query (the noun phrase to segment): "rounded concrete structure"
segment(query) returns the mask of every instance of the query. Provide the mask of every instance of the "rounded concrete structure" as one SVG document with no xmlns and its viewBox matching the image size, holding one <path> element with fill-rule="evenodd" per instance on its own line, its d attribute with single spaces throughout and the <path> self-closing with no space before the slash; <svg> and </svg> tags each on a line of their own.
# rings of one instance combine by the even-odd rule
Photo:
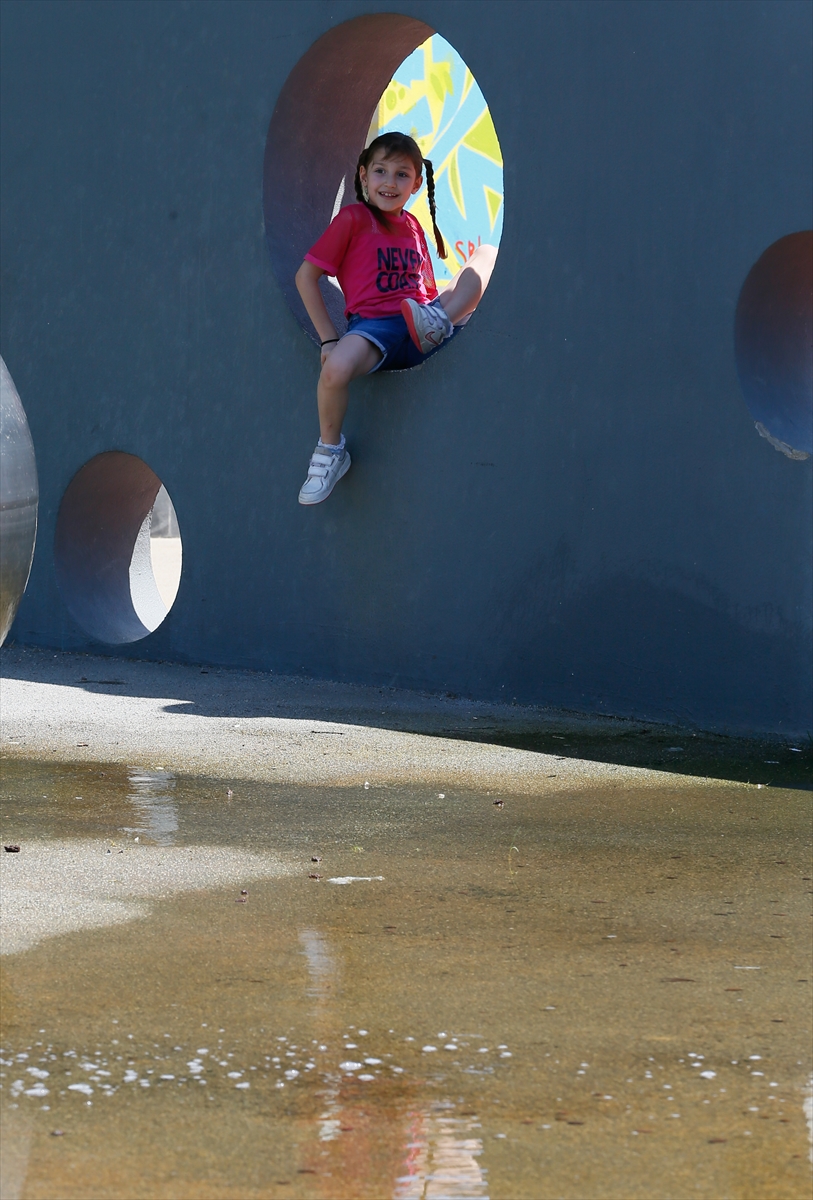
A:
<svg viewBox="0 0 813 1200">
<path fill-rule="evenodd" d="M 317 340 L 293 281 L 306 251 L 324 231 L 340 187 L 346 203 L 355 203 L 353 181 L 358 155 L 363 148 L 373 112 L 398 65 L 435 31 L 429 25 L 398 13 L 374 13 L 343 22 L 320 37 L 299 60 L 285 82 L 271 120 L 266 144 L 263 184 L 266 232 L 275 273 L 283 294 L 308 335 Z M 326 285 L 323 293 L 333 321 L 339 331 L 345 330 L 344 299 L 336 289 Z"/>
<path fill-rule="evenodd" d="M 737 0 L 399 0 L 395 13 L 370 0 L 207 0 L 179 2 L 48 0 L 4 5 L 0 71 L 2 141 L 2 350 L 25 400 L 41 477 L 40 547 L 14 629 L 17 641 L 104 653 L 101 624 L 83 625 L 77 565 L 56 575 L 51 553 L 62 498 L 79 469 L 101 455 L 129 452 L 165 483 L 183 523 L 183 582 L 167 618 L 128 648 L 121 631 L 147 628 L 128 606 L 124 549 L 108 559 L 117 574 L 115 652 L 660 720 L 800 735 L 812 726 L 813 464 L 765 451 L 738 384 L 733 322 L 743 282 L 766 248 L 809 225 L 813 191 L 812 8 L 792 0 L 746 5 Z M 329 222 L 340 182 L 354 164 L 390 71 L 433 29 L 461 55 L 485 96 L 502 151 L 505 212 L 497 269 L 465 333 L 419 369 L 355 380 L 345 430 L 354 466 L 326 503 L 305 509 L 296 500 L 318 431 L 315 402 L 320 355 L 303 328 L 292 278 L 304 250 Z"/>
<path fill-rule="evenodd" d="M 0 357 L 0 646 L 4 642 L 15 617 L 29 578 L 35 548 L 39 492 L 34 447 L 22 403 L 4 361 Z"/>
<path fill-rule="evenodd" d="M 813 230 L 786 235 L 766 249 L 752 268 L 744 282 L 737 306 L 735 332 L 738 374 L 748 406 L 760 432 L 789 457 L 804 459 L 813 453 Z"/>
<path fill-rule="evenodd" d="M 137 456 L 120 452 L 109 452 L 96 456 L 76 473 L 65 492 L 57 517 L 54 556 L 57 580 L 66 607 L 79 626 L 96 639 L 109 644 L 119 645 L 139 641 L 155 630 L 166 617 L 168 609 L 156 584 L 151 553 L 151 515 L 162 484 L 157 475 Z"/>
</svg>

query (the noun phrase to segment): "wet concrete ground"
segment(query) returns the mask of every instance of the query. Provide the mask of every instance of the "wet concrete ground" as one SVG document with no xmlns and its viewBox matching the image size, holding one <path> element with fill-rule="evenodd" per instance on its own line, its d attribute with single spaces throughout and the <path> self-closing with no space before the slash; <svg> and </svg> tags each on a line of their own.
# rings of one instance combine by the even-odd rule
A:
<svg viewBox="0 0 813 1200">
<path fill-rule="evenodd" d="M 160 763 L 31 763 L 16 749 L 3 763 L 1 838 L 21 851 L 0 856 L 7 942 L 2 974 L 3 1199 L 346 1197 L 807 1197 L 810 1193 L 810 1139 L 804 1111 L 811 1071 L 810 795 L 806 790 L 697 781 L 649 772 L 555 779 L 521 769 L 502 789 L 493 762 L 481 787 L 424 781 L 323 786 L 242 777 L 196 778 Z"/>
</svg>

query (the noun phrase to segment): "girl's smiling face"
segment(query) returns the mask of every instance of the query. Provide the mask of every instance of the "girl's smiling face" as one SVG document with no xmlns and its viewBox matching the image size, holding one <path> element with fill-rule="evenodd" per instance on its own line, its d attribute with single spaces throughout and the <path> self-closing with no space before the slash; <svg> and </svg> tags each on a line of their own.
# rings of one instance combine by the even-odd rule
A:
<svg viewBox="0 0 813 1200">
<path fill-rule="evenodd" d="M 423 182 L 422 176 L 418 174 L 411 160 L 405 156 L 397 155 L 386 158 L 377 154 L 366 168 L 360 167 L 359 174 L 362 184 L 366 185 L 370 203 L 374 205 L 386 214 L 399 215 L 412 194 L 417 193 Z"/>
</svg>

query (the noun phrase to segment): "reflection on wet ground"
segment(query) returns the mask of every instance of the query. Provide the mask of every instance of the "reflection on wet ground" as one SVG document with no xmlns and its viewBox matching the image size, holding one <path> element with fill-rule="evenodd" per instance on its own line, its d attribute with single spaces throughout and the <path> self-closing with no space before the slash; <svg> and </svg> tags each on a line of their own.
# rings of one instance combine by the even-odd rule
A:
<svg viewBox="0 0 813 1200">
<path fill-rule="evenodd" d="M 173 802 L 175 783 L 173 774 L 165 770 L 156 771 L 132 769 L 128 772 L 127 803 L 132 807 L 135 819 L 134 825 L 121 827 L 122 832 L 143 833 L 157 844 L 172 844 L 178 829 L 178 818 L 176 806 Z"/>
<path fill-rule="evenodd" d="M 799 790 L 732 786 L 589 790 L 536 797 L 381 786 L 323 790 L 176 777 L 168 771 L 86 764 L 64 767 L 4 762 L 0 829 L 20 853 L 1 855 L 4 889 L 46 893 L 54 883 L 44 866 L 56 852 L 82 856 L 75 900 L 111 863 L 123 865 L 109 893 L 118 900 L 149 850 L 162 864 L 154 889 L 142 888 L 132 921 L 55 936 L 4 960 L 2 1006 L 3 1200 L 114 1197 L 264 1198 L 621 1197 L 807 1197 L 810 1193 L 810 1146 L 803 1107 L 810 1078 L 810 795 Z M 183 872 L 221 851 L 228 861 L 227 878 Z M 258 875 L 262 855 L 273 855 L 289 873 Z"/>
</svg>

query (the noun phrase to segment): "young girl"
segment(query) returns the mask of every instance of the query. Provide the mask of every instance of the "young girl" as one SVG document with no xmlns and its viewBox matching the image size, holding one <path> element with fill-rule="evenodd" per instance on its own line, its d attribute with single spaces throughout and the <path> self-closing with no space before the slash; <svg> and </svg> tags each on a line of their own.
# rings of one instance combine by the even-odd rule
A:
<svg viewBox="0 0 813 1200">
<path fill-rule="evenodd" d="M 422 362 L 453 336 L 478 304 L 492 272 L 497 249 L 482 244 L 439 297 L 423 230 L 416 219 L 403 211 L 406 203 L 422 187 L 425 170 L 428 200 L 439 257 L 448 256 L 435 217 L 433 168 L 410 136 L 394 132 L 378 136 L 359 157 L 355 177 L 357 203 L 341 209 L 325 233 L 308 252 L 296 276 L 296 286 L 320 339 L 322 368 L 317 390 L 320 436 L 298 498 L 301 504 L 315 504 L 325 500 L 351 465 L 342 429 L 348 402 L 348 385 L 354 378 L 377 371 L 406 369 Z M 328 313 L 317 281 L 325 274 L 336 277 L 345 296 L 348 331 L 339 339 Z"/>
</svg>

